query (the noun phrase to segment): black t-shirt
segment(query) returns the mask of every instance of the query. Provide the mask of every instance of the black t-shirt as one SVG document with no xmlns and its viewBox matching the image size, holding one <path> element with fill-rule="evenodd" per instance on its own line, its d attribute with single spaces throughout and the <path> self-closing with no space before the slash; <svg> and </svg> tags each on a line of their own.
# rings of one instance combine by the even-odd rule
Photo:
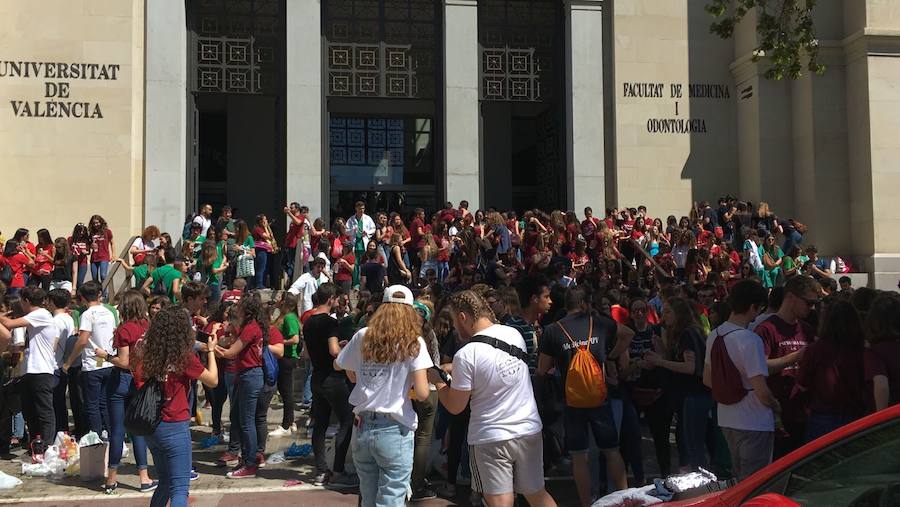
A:
<svg viewBox="0 0 900 507">
<path fill-rule="evenodd" d="M 323 313 L 310 316 L 303 327 L 304 340 L 313 368 L 313 378 L 323 379 L 330 375 L 339 375 L 340 373 L 335 371 L 333 365 L 334 358 L 329 351 L 328 342 L 329 337 L 338 337 L 340 332 L 338 321 L 329 315 Z"/>
<path fill-rule="evenodd" d="M 611 318 L 595 313 L 590 314 L 576 314 L 568 315 L 544 328 L 539 345 L 539 352 L 554 358 L 564 384 L 569 365 L 576 352 L 575 348 L 561 327 L 562 325 L 574 341 L 580 346 L 588 344 L 588 348 L 601 367 L 615 344 L 617 325 Z M 592 318 L 593 329 L 588 343 L 588 333 Z"/>
<path fill-rule="evenodd" d="M 361 266 L 361 275 L 366 277 L 365 289 L 372 293 L 378 293 L 383 291 L 384 287 L 384 278 L 386 275 L 386 269 L 381 263 L 375 262 L 367 262 Z"/>
<path fill-rule="evenodd" d="M 74 261 L 74 256 L 68 255 L 64 261 L 63 259 L 60 265 L 58 260 L 54 260 L 54 267 L 51 273 L 51 279 L 54 281 L 72 281 L 72 265 Z"/>
<path fill-rule="evenodd" d="M 669 371 L 669 386 L 673 395 L 677 399 L 690 394 L 701 394 L 709 391 L 702 381 L 702 377 L 705 358 L 705 338 L 699 328 L 693 327 L 684 331 L 679 335 L 673 360 L 680 362 L 684 360 L 684 352 L 689 351 L 694 352 L 694 371 L 690 374 L 686 374 Z"/>
</svg>

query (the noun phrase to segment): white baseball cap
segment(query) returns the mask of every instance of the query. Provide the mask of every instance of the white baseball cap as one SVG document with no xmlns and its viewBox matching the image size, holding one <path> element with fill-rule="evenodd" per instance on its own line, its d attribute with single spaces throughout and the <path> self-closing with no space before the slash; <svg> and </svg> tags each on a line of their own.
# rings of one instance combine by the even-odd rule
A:
<svg viewBox="0 0 900 507">
<path fill-rule="evenodd" d="M 385 303 L 395 303 L 413 306 L 414 300 L 413 294 L 409 288 L 403 285 L 393 285 L 384 290 L 382 302 Z"/>
</svg>

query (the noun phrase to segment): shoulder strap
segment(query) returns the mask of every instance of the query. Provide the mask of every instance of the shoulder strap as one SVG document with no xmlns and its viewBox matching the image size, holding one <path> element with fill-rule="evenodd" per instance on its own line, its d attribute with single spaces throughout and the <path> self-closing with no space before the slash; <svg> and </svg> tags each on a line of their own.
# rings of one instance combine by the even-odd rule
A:
<svg viewBox="0 0 900 507">
<path fill-rule="evenodd" d="M 579 347 L 578 343 L 576 342 L 562 323 L 562 321 L 556 321 L 565 335 L 576 349 Z M 593 327 L 593 319 L 591 315 L 589 318 L 589 328 L 587 338 L 587 346 L 591 345 L 590 344 L 590 339 L 592 335 Z"/>
<path fill-rule="evenodd" d="M 471 338 L 467 344 L 472 343 L 482 343 L 487 344 L 493 347 L 519 359 L 528 364 L 529 359 L 528 354 L 520 348 L 495 338 L 482 335 L 476 335 Z"/>
</svg>

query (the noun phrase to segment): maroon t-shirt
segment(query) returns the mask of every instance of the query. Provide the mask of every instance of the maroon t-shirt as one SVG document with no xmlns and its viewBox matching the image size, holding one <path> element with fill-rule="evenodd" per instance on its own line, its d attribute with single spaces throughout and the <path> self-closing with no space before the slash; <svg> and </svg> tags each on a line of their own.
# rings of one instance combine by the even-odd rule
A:
<svg viewBox="0 0 900 507">
<path fill-rule="evenodd" d="M 862 349 L 856 351 L 842 349 L 827 341 L 820 340 L 806 347 L 800 364 L 797 383 L 808 391 L 810 400 L 809 409 L 814 412 L 859 417 L 865 413 L 865 390 Z"/>
<path fill-rule="evenodd" d="M 237 373 L 241 373 L 252 368 L 258 367 L 262 366 L 261 351 L 262 331 L 259 325 L 256 321 L 251 321 L 242 328 L 239 334 L 239 338 L 245 345 L 235 360 Z"/>
<path fill-rule="evenodd" d="M 887 377 L 890 391 L 889 405 L 900 403 L 900 341 L 891 341 L 874 344 L 865 350 L 864 357 L 864 373 L 869 393 L 872 393 L 872 382 L 875 376 L 883 375 Z M 869 399 L 873 395 L 869 394 Z"/>
<path fill-rule="evenodd" d="M 113 338 L 113 346 L 116 348 L 126 347 L 133 348 L 136 343 L 143 338 L 149 327 L 149 321 L 145 319 L 134 321 L 126 321 L 121 323 L 115 330 Z"/>
<path fill-rule="evenodd" d="M 191 381 L 198 379 L 205 369 L 195 353 L 191 353 L 183 373 L 172 373 L 167 376 L 164 388 L 165 402 L 162 409 L 162 422 L 178 422 L 187 420 L 191 418 L 188 396 Z"/>
<path fill-rule="evenodd" d="M 113 233 L 108 229 L 104 230 L 91 236 L 92 242 L 92 262 L 110 261 L 110 243 L 113 238 Z"/>
<path fill-rule="evenodd" d="M 790 324 L 774 314 L 757 326 L 755 331 L 762 339 L 767 359 L 776 359 L 801 349 L 815 340 L 815 333 L 812 327 L 800 319 L 794 324 Z M 799 373 L 799 363 L 786 366 L 781 372 L 769 376 L 767 382 L 774 395 L 784 407 L 788 403 L 795 383 L 795 379 Z"/>
<path fill-rule="evenodd" d="M 414 218 L 411 223 L 409 229 L 411 241 L 410 241 L 409 245 L 417 249 L 420 249 L 424 247 L 424 235 L 418 232 L 421 227 L 424 234 L 425 230 L 425 226 L 423 221 L 418 218 Z"/>
</svg>

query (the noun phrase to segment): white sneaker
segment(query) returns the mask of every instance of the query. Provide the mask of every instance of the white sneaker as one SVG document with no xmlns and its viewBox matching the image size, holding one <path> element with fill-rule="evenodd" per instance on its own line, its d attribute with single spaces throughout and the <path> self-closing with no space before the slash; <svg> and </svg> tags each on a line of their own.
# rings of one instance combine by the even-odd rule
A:
<svg viewBox="0 0 900 507">
<path fill-rule="evenodd" d="M 292 433 L 296 433 L 298 430 L 296 423 L 292 423 L 289 429 L 291 432 Z"/>
<path fill-rule="evenodd" d="M 277 427 L 277 428 L 269 433 L 269 437 L 284 437 L 289 436 L 293 433 L 292 429 L 286 429 L 280 426 Z"/>
</svg>

